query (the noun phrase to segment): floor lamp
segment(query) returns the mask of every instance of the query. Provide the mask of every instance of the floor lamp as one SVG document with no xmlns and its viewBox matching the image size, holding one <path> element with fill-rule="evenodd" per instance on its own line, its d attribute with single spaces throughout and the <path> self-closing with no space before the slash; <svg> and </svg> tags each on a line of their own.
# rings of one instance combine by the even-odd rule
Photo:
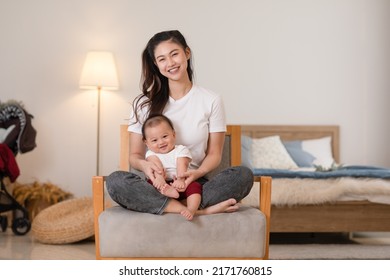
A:
<svg viewBox="0 0 390 280">
<path fill-rule="evenodd" d="M 93 89 L 97 90 L 97 152 L 96 171 L 96 175 L 100 175 L 100 106 L 100 100 L 101 90 L 117 90 L 119 86 L 116 68 L 113 54 L 110 52 L 88 52 L 86 57 L 81 76 L 80 81 L 80 88 L 85 89 Z"/>
</svg>

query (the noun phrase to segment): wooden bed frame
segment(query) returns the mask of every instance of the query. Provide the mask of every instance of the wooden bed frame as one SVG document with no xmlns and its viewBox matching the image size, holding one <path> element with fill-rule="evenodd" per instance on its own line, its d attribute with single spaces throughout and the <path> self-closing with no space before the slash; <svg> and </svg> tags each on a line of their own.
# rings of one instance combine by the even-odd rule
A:
<svg viewBox="0 0 390 280">
<path fill-rule="evenodd" d="M 351 201 L 347 202 L 326 203 L 319 205 L 285 206 L 272 206 L 271 211 L 271 232 L 347 232 L 370 231 L 390 231 L 390 205 L 376 203 L 372 203 L 368 201 Z M 336 162 L 340 162 L 339 136 L 339 126 L 327 126 L 324 125 L 314 126 L 274 125 L 241 125 L 241 134 L 256 138 L 260 138 L 279 134 L 282 140 L 296 140 L 313 139 L 328 136 L 332 136 L 332 148 L 334 157 Z"/>
</svg>

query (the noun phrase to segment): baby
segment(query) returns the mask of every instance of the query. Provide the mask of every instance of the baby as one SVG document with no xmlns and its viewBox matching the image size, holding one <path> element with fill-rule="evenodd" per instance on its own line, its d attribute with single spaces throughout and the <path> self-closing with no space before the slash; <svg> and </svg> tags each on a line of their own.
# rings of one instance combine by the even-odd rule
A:
<svg viewBox="0 0 390 280">
<path fill-rule="evenodd" d="M 161 193 L 168 197 L 180 200 L 186 199 L 186 205 L 183 204 L 183 208 L 180 213 L 183 216 L 188 220 L 192 220 L 194 215 L 200 204 L 201 200 L 202 185 L 196 181 L 187 184 L 183 175 L 188 170 L 192 158 L 189 149 L 182 145 L 176 145 L 176 137 L 173 125 L 169 118 L 165 117 L 163 114 L 149 116 L 144 123 L 142 129 L 143 140 L 148 148 L 145 158 L 146 160 L 154 163 L 164 170 L 164 174 L 155 173 L 155 178 L 147 180 Z"/>
</svg>

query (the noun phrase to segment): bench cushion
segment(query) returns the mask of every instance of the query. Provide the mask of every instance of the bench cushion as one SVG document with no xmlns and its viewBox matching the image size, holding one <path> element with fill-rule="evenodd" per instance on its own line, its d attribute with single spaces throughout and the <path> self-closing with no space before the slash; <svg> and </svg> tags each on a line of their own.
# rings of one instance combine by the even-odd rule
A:
<svg viewBox="0 0 390 280">
<path fill-rule="evenodd" d="M 192 221 L 188 221 L 178 214 L 170 214 L 156 215 L 131 211 L 118 206 L 114 206 L 103 211 L 99 217 L 100 251 L 102 257 L 161 257 L 193 257 L 206 258 L 210 257 L 223 258 L 249 257 L 254 258 L 263 258 L 265 250 L 265 235 L 266 223 L 264 214 L 258 209 L 242 205 L 239 211 L 232 213 L 224 213 L 211 215 L 195 216 Z"/>
</svg>

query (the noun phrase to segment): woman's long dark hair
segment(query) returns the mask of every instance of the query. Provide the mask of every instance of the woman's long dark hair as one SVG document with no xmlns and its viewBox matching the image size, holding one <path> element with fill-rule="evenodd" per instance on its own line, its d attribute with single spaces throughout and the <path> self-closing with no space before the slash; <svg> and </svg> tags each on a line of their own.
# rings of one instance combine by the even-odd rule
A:
<svg viewBox="0 0 390 280">
<path fill-rule="evenodd" d="M 156 34 L 151 38 L 142 54 L 142 77 L 141 75 L 142 93 L 133 101 L 133 108 L 136 121 L 140 121 L 138 115 L 138 111 L 145 106 L 149 106 L 149 110 L 148 115 L 155 114 L 161 114 L 163 111 L 169 99 L 169 90 L 168 79 L 161 74 L 155 63 L 154 51 L 158 45 L 162 42 L 170 40 L 180 45 L 185 50 L 189 48 L 183 35 L 178 30 L 171 30 L 169 31 L 164 31 Z M 190 81 L 193 81 L 193 71 L 190 57 L 188 61 L 187 71 Z M 143 97 L 148 97 L 144 101 L 140 102 Z"/>
</svg>

